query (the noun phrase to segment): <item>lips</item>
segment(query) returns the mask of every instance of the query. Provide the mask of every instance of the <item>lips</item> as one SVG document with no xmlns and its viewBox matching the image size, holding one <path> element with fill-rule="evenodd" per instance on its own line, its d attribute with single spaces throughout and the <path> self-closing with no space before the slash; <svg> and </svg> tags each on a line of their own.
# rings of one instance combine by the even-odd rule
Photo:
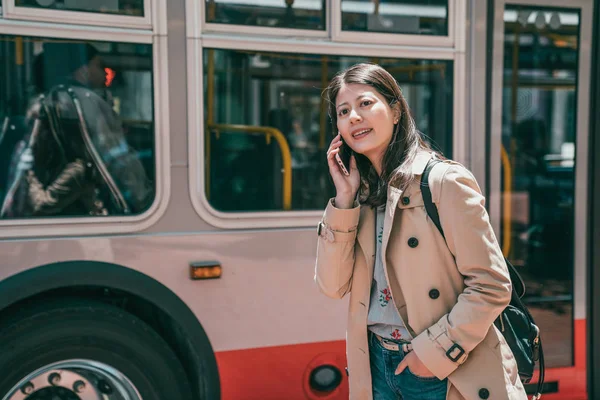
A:
<svg viewBox="0 0 600 400">
<path fill-rule="evenodd" d="M 353 138 L 358 139 L 367 135 L 368 134 L 372 131 L 372 128 L 367 128 L 363 129 L 359 129 L 352 132 L 351 134 Z"/>
</svg>

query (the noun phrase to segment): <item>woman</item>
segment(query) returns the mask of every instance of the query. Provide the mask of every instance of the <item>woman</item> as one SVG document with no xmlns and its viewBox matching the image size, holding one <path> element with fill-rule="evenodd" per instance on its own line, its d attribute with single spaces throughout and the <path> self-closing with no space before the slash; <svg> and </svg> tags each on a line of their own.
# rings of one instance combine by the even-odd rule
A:
<svg viewBox="0 0 600 400">
<path fill-rule="evenodd" d="M 512 352 L 493 322 L 510 301 L 511 285 L 508 271 L 484 207 L 484 199 L 472 174 L 460 164 L 450 161 L 439 163 L 432 169 L 429 179 L 433 200 L 438 209 L 446 241 L 426 215 L 419 186 L 421 176 L 430 158 L 439 157 L 420 137 L 405 100 L 394 78 L 380 66 L 369 64 L 358 64 L 338 74 L 327 88 L 330 115 L 334 128 L 338 131 L 327 152 L 329 170 L 336 188 L 336 197 L 329 202 L 319 227 L 318 249 L 315 280 L 323 293 L 333 298 L 341 298 L 350 293 L 347 333 L 347 356 L 351 399 L 457 400 L 462 399 L 527 399 Z M 352 150 L 348 175 L 344 174 L 335 159 L 345 144 Z"/>
</svg>

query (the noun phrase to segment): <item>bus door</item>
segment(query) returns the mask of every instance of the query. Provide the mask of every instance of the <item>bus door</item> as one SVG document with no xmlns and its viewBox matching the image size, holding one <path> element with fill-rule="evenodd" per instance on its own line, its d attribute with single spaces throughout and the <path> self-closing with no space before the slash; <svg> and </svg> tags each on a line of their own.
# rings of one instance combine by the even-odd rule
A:
<svg viewBox="0 0 600 400">
<path fill-rule="evenodd" d="M 593 0 L 496 0 L 488 11 L 493 14 L 491 70 L 490 114 L 488 166 L 490 214 L 504 253 L 524 277 L 527 289 L 524 299 L 540 328 L 545 355 L 546 375 L 544 390 L 546 399 L 586 399 L 586 284 L 588 233 L 588 181 L 589 101 Z M 531 384 L 525 386 L 530 394 L 535 385 Z"/>
</svg>

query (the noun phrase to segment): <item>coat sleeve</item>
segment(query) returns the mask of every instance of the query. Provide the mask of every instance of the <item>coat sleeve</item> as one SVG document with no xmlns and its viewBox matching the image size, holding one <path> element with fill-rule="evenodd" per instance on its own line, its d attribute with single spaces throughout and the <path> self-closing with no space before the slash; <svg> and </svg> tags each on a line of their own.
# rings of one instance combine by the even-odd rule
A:
<svg viewBox="0 0 600 400">
<path fill-rule="evenodd" d="M 318 232 L 317 255 L 315 271 L 315 281 L 322 292 L 329 297 L 339 299 L 350 291 L 354 264 L 354 250 L 357 233 L 357 229 L 360 212 L 360 207 L 356 201 L 353 209 L 338 209 L 333 204 L 333 200 L 330 200 L 324 214 L 323 218 L 319 224 Z"/>
<path fill-rule="evenodd" d="M 484 339 L 494 321 L 510 302 L 512 289 L 509 273 L 502 253 L 491 226 L 487 212 L 484 206 L 485 200 L 472 174 L 465 168 L 459 165 L 450 165 L 445 171 L 439 183 L 438 201 L 434 201 L 438 207 L 441 225 L 444 231 L 448 247 L 454 256 L 458 270 L 463 275 L 465 288 L 450 312 L 442 317 L 438 322 L 421 333 L 412 341 L 414 351 L 427 368 L 440 379 L 444 379 L 468 358 L 469 353 Z M 434 191 L 435 184 L 431 180 L 434 176 L 433 169 L 430 182 Z"/>
<path fill-rule="evenodd" d="M 56 179 L 56 180 L 45 188 L 35 175 L 31 169 L 27 177 L 29 185 L 29 200 L 32 205 L 34 215 L 52 215 L 60 212 L 80 197 L 83 192 L 82 188 L 85 182 L 85 166 L 82 160 L 77 159 L 75 162 L 69 163 Z"/>
</svg>

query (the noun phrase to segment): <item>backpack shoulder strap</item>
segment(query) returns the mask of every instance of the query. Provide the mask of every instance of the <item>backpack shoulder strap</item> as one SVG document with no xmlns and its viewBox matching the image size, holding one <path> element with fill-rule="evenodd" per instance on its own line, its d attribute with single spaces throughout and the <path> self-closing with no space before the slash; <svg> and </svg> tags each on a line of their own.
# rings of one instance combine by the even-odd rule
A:
<svg viewBox="0 0 600 400">
<path fill-rule="evenodd" d="M 433 202 L 430 188 L 429 183 L 429 175 L 434 166 L 443 161 L 433 158 L 429 160 L 421 177 L 420 187 L 426 211 L 429 217 L 438 229 L 441 235 L 445 238 L 445 237 L 438 213 L 437 208 Z"/>
</svg>

